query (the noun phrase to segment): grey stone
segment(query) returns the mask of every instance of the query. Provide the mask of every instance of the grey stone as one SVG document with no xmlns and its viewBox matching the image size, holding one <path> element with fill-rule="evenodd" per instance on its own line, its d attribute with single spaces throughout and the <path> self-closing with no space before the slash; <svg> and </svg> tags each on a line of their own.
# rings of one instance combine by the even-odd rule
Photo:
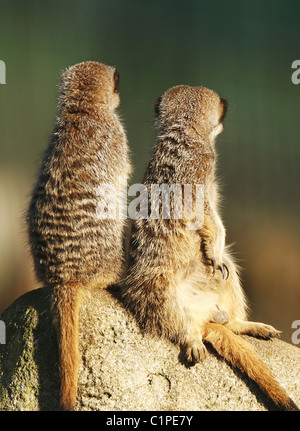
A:
<svg viewBox="0 0 300 431">
<path fill-rule="evenodd" d="M 181 360 L 179 348 L 167 341 L 151 337 L 141 333 L 134 320 L 123 308 L 114 292 L 99 290 L 89 294 L 83 303 L 80 319 L 80 344 L 82 359 L 79 374 L 79 384 L 76 410 L 135 411 L 175 411 L 224 410 L 228 411 L 245 410 L 250 411 L 275 409 L 273 405 L 250 379 L 214 353 L 213 349 L 209 347 L 209 354 L 203 363 L 188 367 Z M 3 312 L 0 318 L 6 324 L 6 344 L 0 344 L 0 410 L 57 410 L 59 406 L 59 392 L 58 355 L 56 337 L 50 314 L 50 292 L 46 287 L 29 292 L 22 296 Z M 245 337 L 255 348 L 258 353 L 271 369 L 278 380 L 297 404 L 300 405 L 300 348 L 279 340 L 266 341 Z"/>
</svg>

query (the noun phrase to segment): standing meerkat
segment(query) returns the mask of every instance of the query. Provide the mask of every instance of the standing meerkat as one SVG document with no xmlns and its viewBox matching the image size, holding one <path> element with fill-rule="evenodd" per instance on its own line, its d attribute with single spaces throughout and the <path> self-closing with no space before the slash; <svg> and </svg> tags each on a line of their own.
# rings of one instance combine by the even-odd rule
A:
<svg viewBox="0 0 300 431">
<path fill-rule="evenodd" d="M 147 188 L 147 198 L 153 207 L 153 184 L 180 185 L 183 196 L 185 192 L 184 185 L 193 185 L 193 209 L 197 211 L 195 185 L 203 185 L 203 220 L 197 229 L 190 229 L 189 224 L 193 218 L 193 211 L 184 213 L 182 218 L 175 218 L 175 193 L 171 199 L 169 218 L 162 218 L 162 198 L 159 217 L 138 218 L 134 221 L 130 243 L 127 274 L 122 284 L 122 298 L 126 307 L 132 312 L 143 329 L 154 335 L 162 336 L 180 345 L 188 362 L 198 362 L 206 356 L 204 341 L 211 343 L 218 353 L 250 376 L 280 408 L 293 410 L 298 408 L 276 381 L 269 370 L 249 344 L 236 334 L 246 334 L 268 338 L 279 334 L 272 326 L 261 323 L 247 321 L 247 302 L 240 283 L 237 267 L 225 245 L 225 230 L 219 214 L 217 185 L 215 177 L 216 163 L 215 138 L 223 129 L 223 121 L 227 108 L 227 102 L 211 90 L 201 87 L 177 86 L 167 91 L 156 103 L 156 111 L 159 129 L 158 143 L 144 175 L 143 183 Z"/>
<path fill-rule="evenodd" d="M 77 391 L 79 359 L 78 336 L 78 320 L 81 301 L 85 292 L 95 288 L 105 288 L 118 280 L 123 270 L 123 238 L 124 218 L 105 219 L 99 212 L 99 206 L 107 198 L 101 186 L 107 184 L 114 186 L 118 199 L 122 194 L 122 187 L 119 181 L 120 172 L 126 180 L 131 170 L 125 133 L 115 110 L 119 106 L 118 73 L 115 68 L 96 62 L 83 62 L 68 68 L 62 73 L 59 91 L 59 111 L 49 145 L 45 152 L 37 182 L 33 191 L 27 215 L 29 239 L 37 276 L 44 285 L 52 288 L 52 311 L 58 336 L 61 386 L 61 408 L 65 410 L 74 410 Z"/>
</svg>

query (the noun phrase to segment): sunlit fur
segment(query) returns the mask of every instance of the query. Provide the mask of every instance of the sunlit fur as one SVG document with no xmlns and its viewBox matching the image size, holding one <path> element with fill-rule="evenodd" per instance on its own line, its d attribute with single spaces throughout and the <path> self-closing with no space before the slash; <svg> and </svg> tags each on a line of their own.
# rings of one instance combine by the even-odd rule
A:
<svg viewBox="0 0 300 431">
<path fill-rule="evenodd" d="M 117 195 L 120 172 L 126 179 L 130 171 L 126 138 L 123 128 L 115 111 L 119 103 L 119 95 L 116 88 L 116 69 L 96 62 L 86 62 L 77 64 L 65 70 L 62 74 L 59 91 L 59 111 L 49 145 L 45 152 L 37 182 L 33 191 L 27 217 L 29 238 L 37 276 L 44 285 L 52 287 L 53 297 L 53 316 L 57 330 L 60 355 L 61 395 L 61 408 L 67 410 L 74 409 L 77 391 L 79 357 L 78 346 L 78 316 L 81 300 L 86 290 L 94 288 L 104 288 L 118 280 L 123 270 L 123 235 L 124 219 L 104 220 L 97 215 L 97 206 L 101 197 L 101 184 L 108 182 L 116 187 Z"/>
<path fill-rule="evenodd" d="M 197 230 L 188 230 L 188 219 L 177 220 L 174 216 L 169 220 L 151 218 L 134 220 L 131 237 L 127 277 L 123 284 L 123 299 L 126 306 L 132 312 L 143 329 L 154 335 L 163 336 L 180 345 L 188 362 L 197 362 L 204 358 L 206 353 L 205 341 L 210 342 L 221 355 L 250 375 L 271 398 L 282 408 L 292 409 L 296 407 L 293 402 L 280 387 L 267 368 L 252 351 L 248 344 L 235 334 L 248 334 L 266 337 L 274 336 L 278 333 L 273 327 L 264 324 L 246 321 L 247 315 L 246 299 L 240 283 L 237 267 L 233 260 L 225 243 L 225 230 L 220 216 L 218 188 L 215 177 L 216 161 L 215 138 L 223 129 L 222 122 L 226 113 L 227 103 L 211 90 L 203 87 L 177 86 L 167 91 L 155 104 L 158 127 L 158 142 L 144 175 L 143 182 L 148 188 L 149 201 L 151 201 L 151 184 L 204 184 L 204 224 Z"/>
</svg>

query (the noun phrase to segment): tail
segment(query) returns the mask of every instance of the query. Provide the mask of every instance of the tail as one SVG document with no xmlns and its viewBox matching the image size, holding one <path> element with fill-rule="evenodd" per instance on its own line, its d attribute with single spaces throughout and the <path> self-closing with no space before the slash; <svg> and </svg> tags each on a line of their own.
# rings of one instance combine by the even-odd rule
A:
<svg viewBox="0 0 300 431">
<path fill-rule="evenodd" d="M 79 321 L 79 315 L 82 293 L 82 287 L 77 284 L 69 284 L 65 286 L 58 286 L 54 288 L 53 293 L 52 309 L 55 327 L 56 327 L 59 349 L 59 367 L 61 383 L 60 406 L 61 410 L 74 410 L 76 399 L 78 383 L 79 353 L 79 337 L 78 333 Z"/>
<path fill-rule="evenodd" d="M 292 411 L 300 411 L 297 406 L 278 383 L 269 369 L 255 352 L 252 346 L 240 337 L 222 325 L 214 323 L 208 323 L 206 326 L 206 333 L 204 339 L 210 343 L 211 343 L 215 350 L 229 362 L 246 374 L 254 381 L 255 381 L 260 388 L 281 410 Z"/>
</svg>

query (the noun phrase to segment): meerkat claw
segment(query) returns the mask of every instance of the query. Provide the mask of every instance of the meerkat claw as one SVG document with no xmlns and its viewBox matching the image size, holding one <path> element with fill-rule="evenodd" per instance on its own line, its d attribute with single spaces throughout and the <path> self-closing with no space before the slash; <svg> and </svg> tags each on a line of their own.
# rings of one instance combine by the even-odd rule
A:
<svg viewBox="0 0 300 431">
<path fill-rule="evenodd" d="M 225 267 L 227 274 L 227 275 L 225 279 L 227 280 L 228 279 L 230 274 L 228 266 L 225 264 L 222 265 Z"/>
<path fill-rule="evenodd" d="M 222 278 L 226 280 L 228 279 L 229 275 L 229 270 L 226 264 L 222 263 L 224 264 L 219 265 L 218 268 L 222 273 Z M 226 277 L 225 274 L 225 269 L 226 271 Z"/>
<path fill-rule="evenodd" d="M 216 265 L 216 261 L 214 258 L 212 259 L 211 260 L 210 266 L 211 265 L 213 269 L 212 275 L 214 276 L 215 275 L 217 266 Z"/>
<path fill-rule="evenodd" d="M 226 264 L 223 263 L 217 266 L 216 261 L 214 258 L 212 259 L 210 259 L 210 264 L 212 267 L 212 276 L 214 276 L 216 272 L 216 269 L 220 270 L 222 273 L 222 278 L 225 280 L 227 280 L 229 276 L 229 270 Z"/>
</svg>

